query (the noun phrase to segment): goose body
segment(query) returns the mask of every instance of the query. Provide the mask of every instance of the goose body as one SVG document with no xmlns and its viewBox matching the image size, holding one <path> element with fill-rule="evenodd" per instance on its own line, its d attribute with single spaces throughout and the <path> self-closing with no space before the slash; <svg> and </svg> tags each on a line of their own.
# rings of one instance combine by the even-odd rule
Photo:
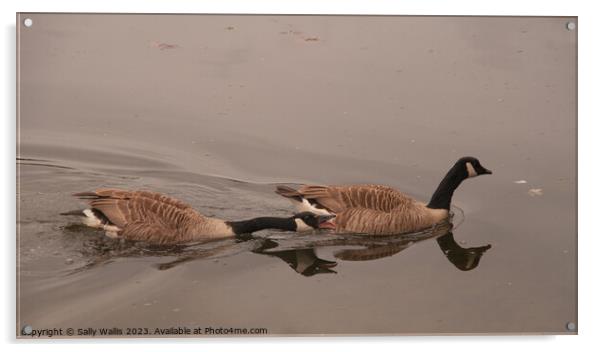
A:
<svg viewBox="0 0 602 352">
<path fill-rule="evenodd" d="M 386 235 L 420 231 L 444 220 L 448 217 L 453 193 L 463 180 L 483 174 L 492 174 L 489 170 L 485 169 L 476 158 L 465 157 L 458 160 L 446 175 L 433 195 L 429 203 L 423 203 L 389 186 L 365 184 L 359 185 L 335 185 L 331 186 L 305 185 L 296 190 L 286 186 L 278 186 L 276 192 L 292 201 L 297 208 L 313 212 L 317 214 L 330 214 L 335 215 L 336 232 L 347 233 L 361 233 L 375 235 Z"/>
<path fill-rule="evenodd" d="M 204 216 L 186 203 L 162 194 L 148 191 L 131 191 L 115 189 L 99 189 L 92 192 L 75 193 L 74 196 L 88 201 L 89 208 L 82 211 L 63 213 L 63 215 L 83 215 L 83 223 L 88 226 L 104 230 L 106 235 L 113 238 L 121 238 L 158 244 L 172 244 L 211 240 L 232 237 L 269 228 L 287 231 L 308 231 L 314 229 L 331 227 L 327 217 L 308 213 L 300 213 L 288 218 L 262 217 L 240 221 L 228 221 Z"/>
</svg>

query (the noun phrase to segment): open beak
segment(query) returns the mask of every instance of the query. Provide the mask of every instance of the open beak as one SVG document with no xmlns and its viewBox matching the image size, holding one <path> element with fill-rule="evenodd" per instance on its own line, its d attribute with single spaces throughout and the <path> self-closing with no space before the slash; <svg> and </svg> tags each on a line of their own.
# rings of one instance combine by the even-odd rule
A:
<svg viewBox="0 0 602 352">
<path fill-rule="evenodd" d="M 318 216 L 318 227 L 321 229 L 335 229 L 336 227 L 336 223 L 332 220 L 337 216 L 333 215 L 322 215 Z"/>
</svg>

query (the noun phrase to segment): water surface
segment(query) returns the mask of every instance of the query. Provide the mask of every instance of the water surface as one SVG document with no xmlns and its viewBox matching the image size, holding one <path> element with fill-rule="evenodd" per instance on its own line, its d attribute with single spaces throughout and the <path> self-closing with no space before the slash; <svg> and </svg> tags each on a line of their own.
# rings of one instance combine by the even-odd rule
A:
<svg viewBox="0 0 602 352">
<path fill-rule="evenodd" d="M 47 328 L 204 326 L 267 329 L 270 334 L 544 333 L 565 333 L 566 322 L 576 322 L 576 33 L 565 30 L 566 18 L 241 16 L 33 15 L 34 27 L 19 29 L 18 262 L 17 326 Z M 455 229 L 379 239 L 318 233 L 300 236 L 264 230 L 248 241 L 230 240 L 166 248 L 115 241 L 57 214 L 84 206 L 69 194 L 104 187 L 155 190 L 182 199 L 206 215 L 233 220 L 267 215 L 288 216 L 292 210 L 288 201 L 272 192 L 278 183 L 373 183 L 390 185 L 426 202 L 453 161 L 464 155 L 476 156 L 495 174 L 466 181 L 454 195 Z"/>
</svg>

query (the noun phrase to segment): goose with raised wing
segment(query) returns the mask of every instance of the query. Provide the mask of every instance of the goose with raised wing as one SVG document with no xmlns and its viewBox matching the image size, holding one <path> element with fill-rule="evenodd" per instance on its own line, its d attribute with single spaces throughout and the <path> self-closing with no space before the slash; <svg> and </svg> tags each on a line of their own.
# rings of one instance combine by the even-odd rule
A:
<svg viewBox="0 0 602 352">
<path fill-rule="evenodd" d="M 436 224 L 448 218 L 452 199 L 454 192 L 465 179 L 493 173 L 481 165 L 480 161 L 473 157 L 463 157 L 458 160 L 447 173 L 435 191 L 428 203 L 421 202 L 391 187 L 380 185 L 336 185 L 332 186 L 304 185 L 297 190 L 287 186 L 278 186 L 276 192 L 290 200 L 299 211 L 307 211 L 322 215 L 335 215 L 336 232 L 345 233 L 359 233 L 375 235 L 397 234 L 420 231 Z"/>
<path fill-rule="evenodd" d="M 61 215 L 70 215 L 81 216 L 84 224 L 88 226 L 104 230 L 106 235 L 112 238 L 121 238 L 163 245 L 212 240 L 231 237 L 235 237 L 266 229 L 302 232 L 323 228 L 334 228 L 331 220 L 334 216 L 314 214 L 310 212 L 302 212 L 289 217 L 259 217 L 247 220 L 237 221 L 228 221 L 204 216 L 186 203 L 162 194 L 148 191 L 132 191 L 116 189 L 99 189 L 92 192 L 75 193 L 74 196 L 88 201 L 89 208 L 82 210 L 67 212 Z"/>
</svg>

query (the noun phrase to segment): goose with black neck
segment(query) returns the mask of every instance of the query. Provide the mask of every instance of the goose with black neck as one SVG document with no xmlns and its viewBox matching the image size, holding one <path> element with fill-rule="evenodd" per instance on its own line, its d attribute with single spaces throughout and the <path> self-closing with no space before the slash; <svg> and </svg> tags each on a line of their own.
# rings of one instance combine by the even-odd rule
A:
<svg viewBox="0 0 602 352">
<path fill-rule="evenodd" d="M 85 225 L 103 230 L 108 237 L 139 241 L 155 244 L 166 245 L 205 241 L 233 237 L 238 237 L 265 229 L 273 229 L 287 231 L 304 232 L 324 228 L 335 228 L 331 220 L 335 215 L 319 215 L 308 212 L 302 212 L 290 217 L 261 217 L 239 221 L 228 221 L 204 216 L 189 205 L 181 201 L 159 193 L 146 191 L 132 191 L 116 189 L 100 189 L 90 192 L 81 192 L 73 195 L 88 202 L 88 209 L 65 212 L 61 215 L 72 215 L 81 217 Z"/>
<path fill-rule="evenodd" d="M 308 211 L 323 215 L 335 215 L 336 232 L 381 235 L 399 234 L 420 231 L 448 219 L 452 198 L 455 191 L 464 180 L 482 175 L 493 174 L 490 170 L 483 167 L 478 159 L 473 157 L 463 157 L 456 161 L 439 184 L 428 203 L 421 202 L 391 187 L 371 184 L 322 186 L 318 185 L 304 185 L 297 190 L 287 186 L 278 186 L 276 192 L 290 200 L 299 211 Z"/>
</svg>

